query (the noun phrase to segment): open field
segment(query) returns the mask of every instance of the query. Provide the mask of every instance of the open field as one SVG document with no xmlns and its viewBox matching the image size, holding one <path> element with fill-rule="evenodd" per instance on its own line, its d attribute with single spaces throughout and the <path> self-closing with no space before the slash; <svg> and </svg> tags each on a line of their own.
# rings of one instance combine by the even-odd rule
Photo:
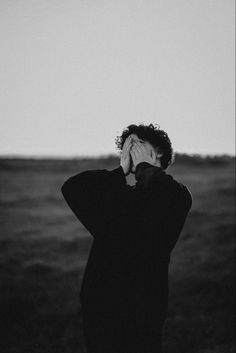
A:
<svg viewBox="0 0 236 353">
<path fill-rule="evenodd" d="M 119 165 L 118 157 L 110 157 L 106 159 L 60 160 L 0 159 L 0 220 L 1 224 L 0 241 L 0 331 L 2 336 L 0 340 L 0 353 L 85 353 L 81 328 L 79 293 L 84 268 L 93 238 L 78 221 L 67 206 L 60 191 L 61 185 L 69 176 L 88 169 L 113 169 Z M 170 289 L 169 308 L 164 334 L 164 353 L 230 353 L 234 351 L 234 331 L 235 309 L 234 305 L 235 249 L 235 184 L 235 159 L 226 156 L 204 159 L 177 154 L 175 164 L 166 171 L 188 187 L 193 195 L 193 206 L 176 247 L 172 253 L 169 271 L 169 285 Z M 132 185 L 135 180 L 131 177 L 127 181 Z"/>
</svg>

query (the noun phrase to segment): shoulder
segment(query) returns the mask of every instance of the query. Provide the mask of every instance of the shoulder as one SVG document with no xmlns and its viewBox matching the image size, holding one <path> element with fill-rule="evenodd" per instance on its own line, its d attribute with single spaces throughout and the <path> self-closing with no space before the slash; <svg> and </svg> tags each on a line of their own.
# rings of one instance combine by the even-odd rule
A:
<svg viewBox="0 0 236 353">
<path fill-rule="evenodd" d="M 188 186 L 187 186 L 174 178 L 172 175 L 166 174 L 172 187 L 175 191 L 176 195 L 178 201 L 185 204 L 186 207 L 190 210 L 190 209 L 192 206 L 193 199 L 192 194 Z"/>
</svg>

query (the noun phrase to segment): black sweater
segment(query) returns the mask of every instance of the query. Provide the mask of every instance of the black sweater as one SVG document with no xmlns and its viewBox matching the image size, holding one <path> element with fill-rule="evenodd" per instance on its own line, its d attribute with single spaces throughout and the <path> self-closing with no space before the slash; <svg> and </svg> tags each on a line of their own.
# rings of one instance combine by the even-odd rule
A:
<svg viewBox="0 0 236 353">
<path fill-rule="evenodd" d="M 176 243 L 192 205 L 192 197 L 189 189 L 159 167 L 155 167 L 146 162 L 142 162 L 137 165 L 135 173 L 136 183 L 133 187 L 127 184 L 125 175 L 121 166 L 110 171 L 105 169 L 99 170 L 88 170 L 75 175 L 66 180 L 61 189 L 63 195 L 67 203 L 76 216 L 94 238 L 86 267 L 80 292 L 80 301 L 83 309 L 105 315 L 125 315 L 127 319 L 147 325 L 157 324 L 158 318 L 162 321 L 165 317 L 168 305 L 168 267 L 170 259 L 170 254 Z"/>
</svg>

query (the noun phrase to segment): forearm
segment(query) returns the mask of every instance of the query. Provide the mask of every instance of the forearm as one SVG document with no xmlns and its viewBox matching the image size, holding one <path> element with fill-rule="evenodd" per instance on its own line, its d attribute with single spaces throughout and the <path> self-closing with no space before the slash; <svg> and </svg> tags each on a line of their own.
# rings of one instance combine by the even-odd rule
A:
<svg viewBox="0 0 236 353">
<path fill-rule="evenodd" d="M 151 185 L 152 182 L 156 180 L 153 179 L 160 178 L 158 179 L 161 180 L 160 177 L 164 176 L 166 174 L 165 173 L 162 169 L 162 168 L 154 166 L 147 162 L 140 162 L 136 167 L 135 173 L 135 177 L 137 181 L 137 185 L 145 188 Z"/>
<path fill-rule="evenodd" d="M 70 200 L 76 202 L 77 205 L 81 205 L 81 207 L 85 208 L 90 207 L 88 208 L 95 207 L 99 196 L 103 197 L 105 192 L 112 192 L 116 188 L 118 189 L 123 187 L 126 183 L 126 180 L 124 172 L 121 166 L 109 171 L 105 169 L 101 170 L 90 170 L 79 173 L 71 177 L 65 181 L 61 188 L 61 191 L 66 201 Z"/>
<path fill-rule="evenodd" d="M 95 236 L 102 232 L 106 226 L 109 218 L 113 211 L 117 195 L 120 195 L 126 184 L 125 176 L 121 167 L 119 167 L 110 171 L 106 170 L 89 170 L 75 175 L 69 178 L 61 187 L 61 191 L 68 205 L 76 216 L 92 235 Z"/>
</svg>

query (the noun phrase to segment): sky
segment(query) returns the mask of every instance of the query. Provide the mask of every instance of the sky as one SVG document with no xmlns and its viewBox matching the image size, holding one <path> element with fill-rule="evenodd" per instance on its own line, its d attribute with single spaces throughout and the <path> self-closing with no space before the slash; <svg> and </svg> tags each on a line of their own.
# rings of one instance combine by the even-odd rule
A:
<svg viewBox="0 0 236 353">
<path fill-rule="evenodd" d="M 206 155 L 235 153 L 234 72 L 234 0 L 43 0 L 0 0 L 0 122 L 1 126 L 0 155 L 62 157 L 95 156 L 118 153 L 114 140 L 130 124 L 156 124 L 168 134 L 175 152 Z"/>
</svg>

